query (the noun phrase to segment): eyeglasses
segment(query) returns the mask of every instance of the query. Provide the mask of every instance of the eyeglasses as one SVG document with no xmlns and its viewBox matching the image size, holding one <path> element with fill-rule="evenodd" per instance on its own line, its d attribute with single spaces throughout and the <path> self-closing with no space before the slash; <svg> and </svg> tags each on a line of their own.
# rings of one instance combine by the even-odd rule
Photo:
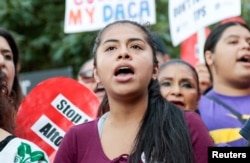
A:
<svg viewBox="0 0 250 163">
<path fill-rule="evenodd" d="M 83 71 L 79 73 L 79 75 L 83 81 L 94 79 L 94 74 L 93 70 L 86 70 L 88 71 Z"/>
</svg>

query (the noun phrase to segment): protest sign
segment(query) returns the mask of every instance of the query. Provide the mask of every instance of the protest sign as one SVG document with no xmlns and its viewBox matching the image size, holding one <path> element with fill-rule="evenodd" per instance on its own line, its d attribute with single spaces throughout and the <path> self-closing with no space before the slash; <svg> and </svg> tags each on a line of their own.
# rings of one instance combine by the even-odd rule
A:
<svg viewBox="0 0 250 163">
<path fill-rule="evenodd" d="M 65 18 L 64 27 L 64 33 L 71 33 L 97 30 L 114 21 L 119 20 L 131 20 L 136 21 L 142 23 L 148 22 L 152 24 L 156 23 L 155 4 L 155 0 L 97 0 L 66 0 Z"/>
<path fill-rule="evenodd" d="M 183 0 L 169 0 L 169 17 L 171 37 L 173 45 L 176 46 L 178 45 L 187 38 L 198 31 L 203 28 L 226 18 L 237 16 L 241 15 L 241 1 L 239 0 Z"/>
<path fill-rule="evenodd" d="M 91 90 L 79 83 L 75 80 L 71 78 L 65 77 L 54 77 L 45 80 L 41 82 L 32 89 L 28 94 L 20 105 L 16 119 L 16 127 L 15 134 L 20 137 L 27 139 L 35 143 L 41 148 L 49 155 L 54 154 L 57 150 L 64 136 L 67 131 L 71 126 L 83 123 L 91 120 L 96 118 L 99 102 L 98 98 Z"/>
</svg>

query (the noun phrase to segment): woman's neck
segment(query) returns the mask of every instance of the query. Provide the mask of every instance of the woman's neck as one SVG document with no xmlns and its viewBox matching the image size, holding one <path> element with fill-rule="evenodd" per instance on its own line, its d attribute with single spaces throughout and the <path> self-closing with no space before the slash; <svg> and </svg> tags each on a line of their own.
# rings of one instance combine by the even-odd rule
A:
<svg viewBox="0 0 250 163">
<path fill-rule="evenodd" d="M 12 135 L 12 134 L 1 128 L 0 129 L 0 141 L 4 140 L 7 136 Z"/>
<path fill-rule="evenodd" d="M 148 103 L 148 96 L 146 96 L 132 100 L 129 102 L 127 101 L 123 102 L 123 101 L 110 98 L 109 99 L 110 112 L 109 117 L 110 118 L 115 121 L 122 122 L 120 123 L 126 122 L 127 124 L 130 120 L 132 123 L 136 121 L 138 122 L 141 121 L 146 111 Z"/>
<path fill-rule="evenodd" d="M 102 131 L 101 136 L 101 142 L 105 155 L 112 160 L 113 159 L 122 154 L 128 154 L 132 151 L 136 137 L 141 125 L 141 122 L 146 111 L 148 103 L 148 95 L 143 96 L 139 96 L 142 98 L 134 98 L 134 100 L 126 100 L 109 97 L 109 101 L 110 111 L 106 118 L 105 122 L 104 122 Z M 111 145 L 114 148 L 110 148 Z M 121 140 L 122 137 L 122 142 Z"/>
<path fill-rule="evenodd" d="M 250 81 L 248 82 L 226 82 L 222 80 L 215 80 L 213 86 L 214 91 L 221 94 L 231 96 L 243 96 L 250 95 Z"/>
</svg>

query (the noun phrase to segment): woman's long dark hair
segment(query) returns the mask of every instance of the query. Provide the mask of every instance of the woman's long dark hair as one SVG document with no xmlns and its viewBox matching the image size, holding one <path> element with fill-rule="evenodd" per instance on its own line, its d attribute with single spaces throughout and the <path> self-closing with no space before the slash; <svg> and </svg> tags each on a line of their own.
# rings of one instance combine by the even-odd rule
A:
<svg viewBox="0 0 250 163">
<path fill-rule="evenodd" d="M 7 82 L 4 74 L 0 69 L 0 128 L 1 128 L 13 134 L 14 129 L 15 119 L 16 111 L 14 105 L 14 100 L 9 96 L 9 92 L 7 86 Z"/>
<path fill-rule="evenodd" d="M 10 47 L 13 54 L 13 60 L 15 68 L 15 74 L 13 83 L 12 90 L 9 90 L 10 96 L 14 99 L 15 109 L 17 110 L 23 98 L 23 95 L 19 81 L 18 70 L 19 72 L 18 68 L 20 65 L 19 59 L 20 57 L 19 50 L 17 45 L 13 37 L 8 31 L 4 29 L 0 29 L 0 36 L 2 36 L 8 43 Z"/>
<path fill-rule="evenodd" d="M 146 157 L 147 162 L 178 163 L 193 163 L 194 161 L 193 150 L 189 130 L 186 124 L 185 118 L 183 112 L 179 109 L 173 104 L 165 100 L 162 96 L 160 92 L 160 88 L 159 84 L 157 80 L 152 80 L 148 87 L 149 92 L 148 107 L 143 119 L 141 123 L 141 126 L 136 138 L 134 147 L 129 160 L 130 163 L 136 163 L 140 162 L 142 153 L 144 153 Z M 108 97 L 105 95 L 99 109 L 102 110 L 109 110 Z"/>
<path fill-rule="evenodd" d="M 141 153 L 144 152 L 146 157 L 147 162 L 151 162 L 178 163 L 189 163 L 193 162 L 193 154 L 192 145 L 188 128 L 186 124 L 183 112 L 179 109 L 173 104 L 165 100 L 162 96 L 160 92 L 160 88 L 159 84 L 157 80 L 153 80 L 150 84 L 148 89 L 149 91 L 148 108 L 146 112 L 136 139 L 135 145 L 133 153 L 131 157 L 133 163 L 139 162 L 141 158 Z"/>
<path fill-rule="evenodd" d="M 129 159 L 129 163 L 139 163 L 144 152 L 146 158 L 146 162 L 152 163 L 156 162 L 173 163 L 194 163 L 194 158 L 191 140 L 190 133 L 185 120 L 183 112 L 174 105 L 166 101 L 164 97 L 161 95 L 158 80 L 152 80 L 148 87 L 149 98 L 148 96 L 148 107 L 143 119 L 141 123 L 141 126 L 134 143 L 134 146 Z M 94 64 L 96 67 L 96 52 L 100 42 L 102 34 L 108 27 L 114 25 L 112 24 L 126 23 L 134 25 L 140 28 L 146 34 L 148 43 L 151 46 L 154 59 L 153 60 L 154 64 L 157 64 L 157 61 L 155 53 L 155 48 L 154 43 L 151 36 L 151 32 L 144 26 L 137 23 L 125 20 L 126 21 L 118 21 L 107 26 L 98 34 L 93 51 L 95 58 Z M 103 100 L 98 110 L 106 111 L 110 109 L 107 95 L 105 95 Z"/>
</svg>

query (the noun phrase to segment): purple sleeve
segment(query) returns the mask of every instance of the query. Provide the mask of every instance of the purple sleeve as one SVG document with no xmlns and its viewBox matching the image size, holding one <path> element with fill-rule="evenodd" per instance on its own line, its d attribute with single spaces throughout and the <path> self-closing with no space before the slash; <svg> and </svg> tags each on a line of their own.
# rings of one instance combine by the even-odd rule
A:
<svg viewBox="0 0 250 163">
<path fill-rule="evenodd" d="M 208 147 L 210 146 L 214 146 L 214 143 L 210 135 L 209 134 L 208 130 L 200 117 L 197 113 L 189 111 L 184 111 L 187 124 L 188 125 L 191 136 L 193 149 L 195 158 L 195 163 L 207 163 L 208 161 Z"/>
<path fill-rule="evenodd" d="M 68 132 L 65 134 L 64 138 L 63 138 L 58 150 L 57 149 L 56 155 L 54 161 L 54 163 L 72 163 L 76 161 L 73 159 L 75 154 L 75 149 L 77 145 L 76 146 L 76 141 L 72 128 L 70 128 Z"/>
</svg>

